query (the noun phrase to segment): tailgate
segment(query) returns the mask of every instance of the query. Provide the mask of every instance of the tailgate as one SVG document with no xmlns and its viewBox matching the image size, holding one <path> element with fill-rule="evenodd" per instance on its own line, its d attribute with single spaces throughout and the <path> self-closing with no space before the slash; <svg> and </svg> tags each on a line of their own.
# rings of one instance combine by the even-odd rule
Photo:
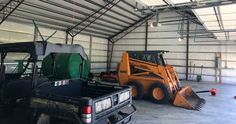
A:
<svg viewBox="0 0 236 124">
<path fill-rule="evenodd" d="M 112 93 L 105 96 L 100 97 L 95 99 L 93 99 L 93 105 L 92 105 L 94 109 L 92 115 L 94 115 L 92 120 L 94 120 L 94 123 L 99 122 L 99 121 L 105 119 L 103 118 L 108 118 L 108 117 L 117 113 L 123 109 L 127 107 L 130 107 L 132 103 L 131 90 L 131 88 L 129 87 L 123 87 L 123 89 L 117 91 Z"/>
</svg>

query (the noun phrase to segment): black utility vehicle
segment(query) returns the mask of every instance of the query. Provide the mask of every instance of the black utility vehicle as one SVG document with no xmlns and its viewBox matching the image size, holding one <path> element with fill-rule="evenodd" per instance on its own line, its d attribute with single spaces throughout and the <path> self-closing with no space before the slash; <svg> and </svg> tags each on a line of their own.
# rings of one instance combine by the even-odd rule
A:
<svg viewBox="0 0 236 124">
<path fill-rule="evenodd" d="M 132 103 L 132 99 L 130 96 L 130 87 L 123 87 L 108 85 L 92 80 L 90 74 L 87 72 L 90 70 L 88 57 L 80 45 L 72 45 L 54 44 L 40 41 L 38 42 L 29 42 L 2 44 L 0 45 L 1 59 L 0 84 L 1 103 L 4 107 L 6 111 L 9 111 L 15 107 L 21 107 L 21 105 L 30 106 L 30 118 L 29 120 L 31 124 L 44 124 L 48 123 L 50 124 L 62 122 L 80 124 L 125 124 L 130 122 L 132 116 L 136 110 Z M 21 55 L 27 55 L 18 61 L 20 55 Z M 13 57 L 7 58 L 10 54 Z M 78 60 L 76 61 L 70 61 L 72 60 Z"/>
</svg>

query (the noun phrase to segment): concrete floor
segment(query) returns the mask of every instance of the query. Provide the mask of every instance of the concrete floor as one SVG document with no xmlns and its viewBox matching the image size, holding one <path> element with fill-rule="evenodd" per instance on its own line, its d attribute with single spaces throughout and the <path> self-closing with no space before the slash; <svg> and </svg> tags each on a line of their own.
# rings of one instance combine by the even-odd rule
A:
<svg viewBox="0 0 236 124">
<path fill-rule="evenodd" d="M 134 116 L 133 120 L 130 124 L 208 124 L 212 123 L 217 124 L 234 124 L 236 121 L 236 100 L 233 98 L 236 94 L 236 85 L 232 85 L 224 84 L 223 85 L 217 84 L 210 84 L 202 83 L 200 84 L 196 82 L 189 82 L 189 83 L 192 87 L 194 91 L 205 90 L 213 88 L 216 88 L 218 92 L 217 96 L 213 97 L 208 93 L 198 94 L 198 95 L 206 100 L 206 103 L 200 111 L 189 110 L 172 106 L 170 105 L 160 105 L 149 102 L 144 100 L 138 101 L 134 101 L 135 106 L 137 107 L 138 111 Z M 187 83 L 181 83 L 184 85 Z"/>
<path fill-rule="evenodd" d="M 138 110 L 134 116 L 132 120 L 131 124 L 207 124 L 211 123 L 218 124 L 234 124 L 236 121 L 236 100 L 232 97 L 236 95 L 236 85 L 232 85 L 222 84 L 224 85 L 216 84 L 208 84 L 204 83 L 190 82 L 189 84 L 193 87 L 194 91 L 205 90 L 212 88 L 217 88 L 218 92 L 217 96 L 213 97 L 209 93 L 199 94 L 202 98 L 206 99 L 206 103 L 200 111 L 189 110 L 177 107 L 170 105 L 160 105 L 152 103 L 146 100 L 134 101 L 134 103 Z M 24 124 L 25 118 L 23 113 L 25 112 L 20 111 L 12 117 L 4 117 L 4 114 L 0 111 L 0 124 Z M 184 86 L 187 83 L 183 83 Z"/>
</svg>

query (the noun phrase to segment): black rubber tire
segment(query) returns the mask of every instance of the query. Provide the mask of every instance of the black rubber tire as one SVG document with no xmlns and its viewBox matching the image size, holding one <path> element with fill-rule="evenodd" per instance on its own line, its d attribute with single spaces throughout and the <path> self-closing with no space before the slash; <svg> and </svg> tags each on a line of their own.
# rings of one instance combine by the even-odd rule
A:
<svg viewBox="0 0 236 124">
<path fill-rule="evenodd" d="M 154 83 L 149 87 L 148 92 L 147 94 L 151 101 L 158 104 L 164 104 L 169 103 L 171 99 L 168 88 L 163 84 L 158 82 L 156 83 Z M 155 88 L 161 88 L 163 91 L 164 95 L 163 99 L 159 100 L 154 98 L 153 93 L 152 93 Z"/>
<path fill-rule="evenodd" d="M 137 96 L 133 97 L 134 100 L 139 100 L 143 98 L 144 94 L 144 88 L 142 84 L 140 82 L 136 81 L 130 81 L 126 84 L 133 87 L 136 87 L 137 91 Z"/>
</svg>

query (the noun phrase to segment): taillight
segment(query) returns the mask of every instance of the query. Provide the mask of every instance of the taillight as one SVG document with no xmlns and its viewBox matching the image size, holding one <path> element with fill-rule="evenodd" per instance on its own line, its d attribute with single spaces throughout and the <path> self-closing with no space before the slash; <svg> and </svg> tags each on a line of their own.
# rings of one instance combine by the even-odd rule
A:
<svg viewBox="0 0 236 124">
<path fill-rule="evenodd" d="M 82 117 L 82 119 L 84 123 L 91 123 L 91 120 L 92 108 L 91 106 L 84 106 L 82 109 L 82 114 L 83 112 Z"/>
<path fill-rule="evenodd" d="M 92 112 L 92 107 L 90 106 L 84 106 L 83 109 L 83 114 L 91 114 Z"/>
</svg>

